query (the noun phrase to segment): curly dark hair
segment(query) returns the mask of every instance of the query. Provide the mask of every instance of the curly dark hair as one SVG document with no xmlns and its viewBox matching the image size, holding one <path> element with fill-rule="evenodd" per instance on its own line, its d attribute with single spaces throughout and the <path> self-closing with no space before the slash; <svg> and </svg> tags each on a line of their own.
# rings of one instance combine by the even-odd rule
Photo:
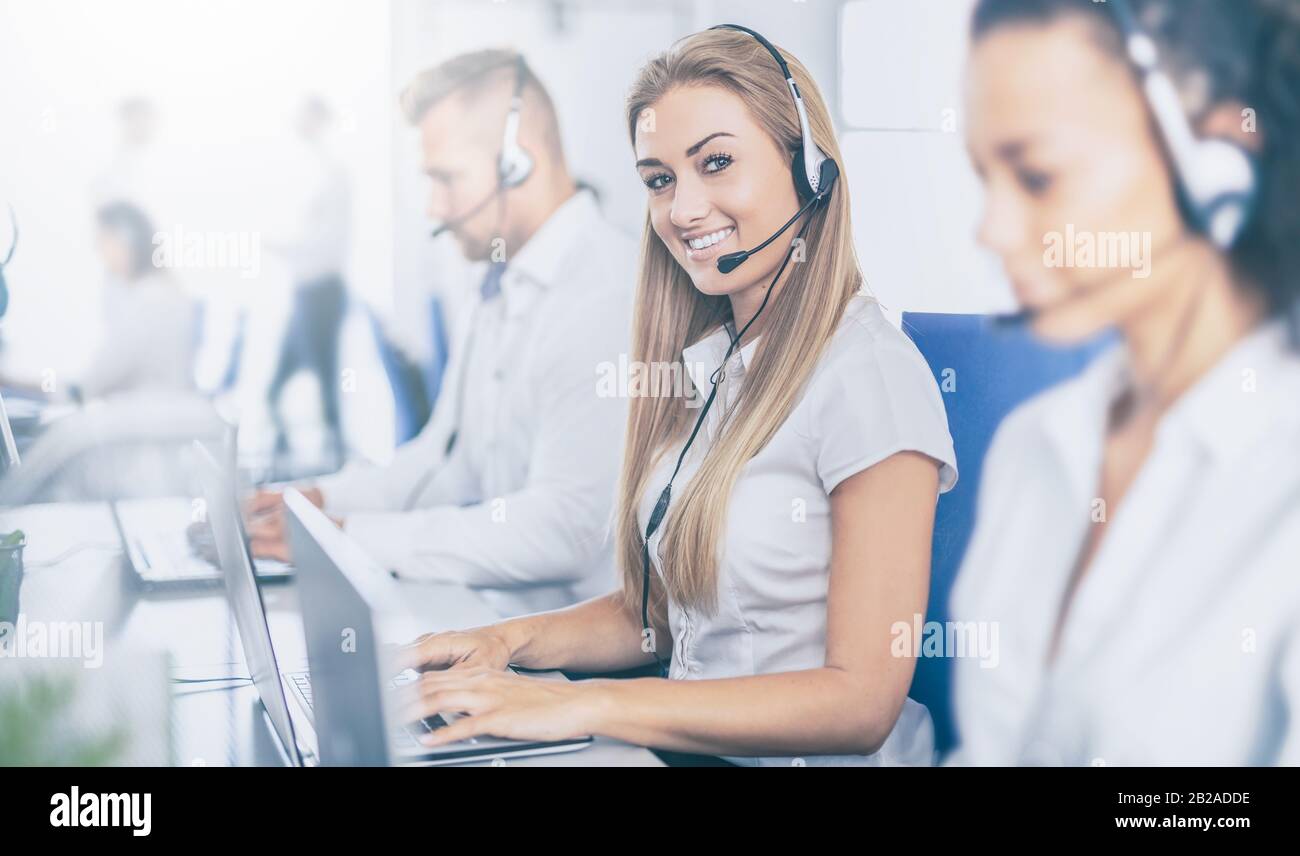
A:
<svg viewBox="0 0 1300 856">
<path fill-rule="evenodd" d="M 1234 270 L 1247 286 L 1260 290 L 1273 314 L 1290 314 L 1294 342 L 1300 347 L 1300 0 L 1131 0 L 1131 4 L 1144 28 L 1161 47 L 1163 68 L 1180 84 L 1195 83 L 1207 93 L 1201 113 L 1222 102 L 1235 101 L 1254 109 L 1262 146 L 1256 158 L 1261 183 L 1253 217 L 1228 257 Z M 1096 24 L 1099 44 L 1118 57 L 1123 56 L 1120 32 L 1110 9 L 1091 0 L 979 0 L 972 17 L 971 36 L 973 42 L 1003 25 L 1030 23 L 1048 24 L 1065 15 L 1080 15 Z"/>
</svg>

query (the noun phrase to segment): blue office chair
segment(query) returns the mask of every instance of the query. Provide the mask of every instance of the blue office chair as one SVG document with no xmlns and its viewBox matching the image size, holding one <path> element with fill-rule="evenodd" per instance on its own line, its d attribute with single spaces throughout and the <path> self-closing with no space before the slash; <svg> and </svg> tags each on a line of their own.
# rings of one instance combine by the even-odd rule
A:
<svg viewBox="0 0 1300 856">
<path fill-rule="evenodd" d="M 450 356 L 450 337 L 445 313 L 442 302 L 435 297 L 430 302 L 430 313 L 431 357 L 423 369 L 427 399 L 431 406 L 436 403 L 442 388 L 445 372 Z"/>
<path fill-rule="evenodd" d="M 983 461 L 998 425 L 1009 412 L 1032 396 L 1079 373 L 1114 338 L 1106 336 L 1077 348 L 1054 348 L 1040 342 L 1024 329 L 996 329 L 988 316 L 920 313 L 903 313 L 903 328 L 924 355 L 942 391 L 960 474 L 956 488 L 939 498 L 932 547 L 932 572 L 927 622 L 948 620 L 949 595 L 973 529 Z M 935 724 L 937 750 L 944 754 L 956 744 L 957 738 L 951 699 L 951 662 L 949 658 L 920 658 L 909 695 L 929 708 Z"/>
<path fill-rule="evenodd" d="M 380 358 L 393 394 L 395 409 L 395 441 L 399 445 L 415 437 L 427 422 L 441 390 L 444 373 L 449 356 L 449 343 L 444 314 L 440 301 L 434 298 L 430 306 L 431 342 L 431 357 L 425 365 L 418 365 L 390 340 L 379 317 L 373 312 L 369 313 L 372 331 Z"/>
</svg>

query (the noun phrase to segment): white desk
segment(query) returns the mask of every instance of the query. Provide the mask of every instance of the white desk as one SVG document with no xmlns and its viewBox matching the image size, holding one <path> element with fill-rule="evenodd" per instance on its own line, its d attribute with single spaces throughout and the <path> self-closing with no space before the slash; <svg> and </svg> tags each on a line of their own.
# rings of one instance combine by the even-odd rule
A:
<svg viewBox="0 0 1300 856">
<path fill-rule="evenodd" d="M 29 568 L 22 587 L 21 610 L 30 620 L 63 621 L 104 621 L 107 640 L 168 651 L 178 676 L 215 677 L 247 674 L 234 622 L 222 589 L 165 593 L 135 591 L 123 565 L 112 521 L 104 504 L 59 504 L 32 505 L 3 515 L 3 529 L 22 528 L 28 537 L 25 561 Z M 264 728 L 259 701 L 251 685 L 180 685 L 172 692 L 175 762 L 185 765 L 274 765 L 279 759 Z M 495 618 L 485 601 L 464 588 L 405 582 L 413 615 L 429 617 L 429 630 L 482 624 Z M 294 583 L 264 585 L 263 592 L 277 656 L 287 666 L 307 660 Z M 578 752 L 508 760 L 507 766 L 662 766 L 649 750 L 598 736 L 592 746 Z M 47 567 L 36 567 L 80 545 L 84 548 Z"/>
</svg>

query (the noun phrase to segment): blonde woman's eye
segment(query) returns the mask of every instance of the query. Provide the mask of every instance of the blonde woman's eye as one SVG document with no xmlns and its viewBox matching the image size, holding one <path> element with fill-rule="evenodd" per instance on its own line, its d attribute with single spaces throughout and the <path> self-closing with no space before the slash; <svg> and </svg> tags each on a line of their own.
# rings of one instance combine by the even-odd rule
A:
<svg viewBox="0 0 1300 856">
<path fill-rule="evenodd" d="M 732 162 L 732 156 L 725 154 L 714 154 L 705 159 L 703 166 L 706 173 L 714 173 L 719 172 L 727 168 Z"/>
<path fill-rule="evenodd" d="M 672 178 L 665 173 L 661 173 L 643 179 L 647 188 L 653 192 L 657 192 L 662 190 L 671 182 Z"/>
</svg>

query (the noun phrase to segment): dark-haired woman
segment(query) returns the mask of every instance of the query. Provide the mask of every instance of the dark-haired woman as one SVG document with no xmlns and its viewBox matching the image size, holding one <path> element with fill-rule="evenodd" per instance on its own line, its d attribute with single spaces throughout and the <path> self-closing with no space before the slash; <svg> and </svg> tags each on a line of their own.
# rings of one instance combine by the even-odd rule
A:
<svg viewBox="0 0 1300 856">
<path fill-rule="evenodd" d="M 168 272 L 154 262 L 164 257 L 155 245 L 155 231 L 147 216 L 129 203 L 109 203 L 97 211 L 97 246 L 108 275 L 104 305 L 104 334 L 98 350 L 74 383 L 87 399 L 130 394 L 174 395 L 194 390 L 194 365 L 198 334 L 198 306 Z"/>
<path fill-rule="evenodd" d="M 168 396 L 193 392 L 195 385 L 195 359 L 198 338 L 199 306 L 163 267 L 154 262 L 165 258 L 155 245 L 155 230 L 149 218 L 131 202 L 106 203 L 95 212 L 96 248 L 106 273 L 103 295 L 103 330 L 99 344 L 81 371 L 67 374 L 60 370 L 46 369 L 40 378 L 0 377 L 0 383 L 30 396 L 57 399 L 78 398 L 93 399 L 131 395 Z"/>
<path fill-rule="evenodd" d="M 1259 190 L 1249 220 L 1234 243 L 1201 229 L 1178 200 L 1182 181 L 1167 129 L 1157 121 L 1121 35 L 1119 10 L 1085 0 L 981 0 L 975 11 L 968 79 L 968 145 L 987 192 L 979 239 L 1000 257 L 1037 335 L 1050 341 L 1077 342 L 1113 328 L 1120 341 L 1077 378 L 1025 404 L 1004 422 L 990 452 L 975 534 L 952 599 L 955 619 L 998 623 L 1000 646 L 998 668 L 957 662 L 958 763 L 1137 764 L 1300 764 L 1300 361 L 1295 315 L 1300 271 L 1300 2 L 1151 0 L 1131 3 L 1133 19 L 1153 42 L 1195 135 L 1231 141 L 1252 154 Z M 1054 240 L 1113 242 L 1116 235 L 1131 241 L 1129 263 L 1050 252 Z"/>
</svg>

